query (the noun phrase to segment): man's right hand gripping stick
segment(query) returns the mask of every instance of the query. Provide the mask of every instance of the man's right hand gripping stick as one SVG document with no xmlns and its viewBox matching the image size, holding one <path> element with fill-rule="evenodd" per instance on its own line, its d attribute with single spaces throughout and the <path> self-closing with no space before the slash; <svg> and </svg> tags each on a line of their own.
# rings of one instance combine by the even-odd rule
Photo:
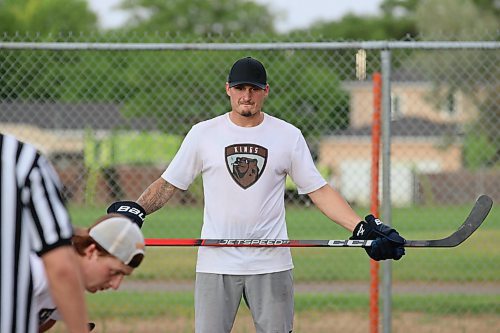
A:
<svg viewBox="0 0 500 333">
<path fill-rule="evenodd" d="M 405 243 L 405 239 L 401 237 L 396 230 L 384 224 L 377 218 L 372 215 L 365 216 L 365 221 L 362 221 L 357 224 L 350 239 L 368 240 L 373 239 L 374 241 L 370 247 L 365 247 L 365 250 L 372 259 L 377 261 L 381 260 L 390 259 L 399 260 L 405 253 L 404 245 Z"/>
<path fill-rule="evenodd" d="M 137 203 L 133 201 L 118 201 L 111 204 L 107 209 L 107 213 L 115 213 L 123 215 L 130 219 L 140 227 L 142 227 L 146 214 L 145 210 L 142 206 Z"/>
</svg>

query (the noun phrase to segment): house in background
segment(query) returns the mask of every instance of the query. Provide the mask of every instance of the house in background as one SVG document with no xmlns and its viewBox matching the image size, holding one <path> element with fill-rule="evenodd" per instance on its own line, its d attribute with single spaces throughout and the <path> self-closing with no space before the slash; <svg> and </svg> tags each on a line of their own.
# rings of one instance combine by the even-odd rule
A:
<svg viewBox="0 0 500 333">
<path fill-rule="evenodd" d="M 478 112 L 472 102 L 463 92 L 435 86 L 430 82 L 411 78 L 400 78 L 397 74 L 392 77 L 391 88 L 391 197 L 393 205 L 403 206 L 421 201 L 422 189 L 421 175 L 458 172 L 462 170 L 462 142 L 464 125 L 476 119 Z M 332 182 L 351 203 L 368 205 L 370 192 L 371 142 L 373 107 L 373 89 L 371 81 L 360 81 L 358 82 L 346 82 L 343 87 L 350 93 L 350 127 L 344 130 L 336 131 L 322 138 L 320 145 L 320 164 L 329 167 L 333 175 Z"/>
<path fill-rule="evenodd" d="M 391 195 L 393 204 L 401 206 L 416 202 L 417 195 L 416 174 L 460 171 L 462 167 L 462 149 L 460 140 L 445 145 L 445 137 L 454 133 L 459 133 L 459 126 L 452 124 L 438 124 L 422 119 L 412 117 L 392 121 L 391 128 Z M 371 125 L 355 128 L 350 128 L 323 138 L 320 144 L 320 164 L 328 166 L 332 172 L 334 186 L 341 191 L 347 200 L 353 203 L 364 205 L 369 205 L 371 166 Z"/>
<path fill-rule="evenodd" d="M 152 117 L 123 117 L 119 104 L 105 103 L 52 103 L 4 102 L 0 104 L 0 132 L 13 135 L 21 140 L 32 144 L 49 157 L 57 170 L 64 187 L 63 194 L 74 203 L 90 202 L 111 202 L 115 197 L 128 198 L 137 198 L 145 188 L 161 174 L 165 164 L 155 165 L 148 160 L 142 163 L 129 163 L 125 165 L 117 165 L 113 160 L 114 148 L 121 153 L 125 149 L 128 153 L 126 157 L 143 157 L 155 145 L 141 146 L 129 144 L 135 138 L 142 138 L 141 133 L 146 132 L 148 136 L 163 135 L 158 130 L 159 122 Z M 125 137 L 123 144 L 110 148 L 109 143 L 116 137 Z M 156 154 L 159 160 L 167 158 L 166 149 Z"/>
<path fill-rule="evenodd" d="M 107 136 L 115 129 L 130 129 L 134 131 L 157 130 L 157 123 L 154 119 L 142 117 L 127 118 L 122 115 L 119 104 L 105 103 L 74 103 L 0 102 L 0 132 L 14 135 L 24 141 L 31 143 L 44 153 L 50 155 L 76 155 L 83 154 L 85 131 L 91 128 L 97 137 Z"/>
<path fill-rule="evenodd" d="M 425 119 L 431 122 L 441 124 L 456 124 L 463 125 L 475 119 L 478 115 L 478 111 L 472 100 L 462 91 L 443 86 L 438 87 L 431 82 L 413 78 L 403 79 L 400 75 L 393 75 L 391 86 L 391 114 L 392 120 L 404 118 L 416 118 Z M 373 108 L 373 86 L 370 81 L 344 82 L 344 88 L 350 93 L 350 126 L 354 128 L 358 128 L 372 123 Z"/>
</svg>

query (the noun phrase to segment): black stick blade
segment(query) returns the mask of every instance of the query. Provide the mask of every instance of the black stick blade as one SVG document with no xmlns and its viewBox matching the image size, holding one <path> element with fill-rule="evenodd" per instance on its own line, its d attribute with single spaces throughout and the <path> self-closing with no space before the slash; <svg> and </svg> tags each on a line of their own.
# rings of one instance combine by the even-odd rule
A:
<svg viewBox="0 0 500 333">
<path fill-rule="evenodd" d="M 465 221 L 456 232 L 445 238 L 436 240 L 406 240 L 404 247 L 454 247 L 465 241 L 483 222 L 491 210 L 493 203 L 492 199 L 486 195 L 481 195 L 477 200 L 469 215 Z"/>
</svg>

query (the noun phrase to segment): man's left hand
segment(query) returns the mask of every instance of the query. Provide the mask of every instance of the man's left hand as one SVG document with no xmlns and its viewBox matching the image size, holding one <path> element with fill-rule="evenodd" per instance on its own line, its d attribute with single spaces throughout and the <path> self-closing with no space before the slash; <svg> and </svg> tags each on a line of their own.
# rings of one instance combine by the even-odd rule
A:
<svg viewBox="0 0 500 333">
<path fill-rule="evenodd" d="M 365 247 L 365 250 L 372 259 L 377 261 L 389 259 L 399 260 L 405 253 L 405 247 L 404 249 L 405 240 L 396 230 L 384 224 L 377 218 L 372 215 L 365 216 L 365 221 L 362 221 L 356 226 L 350 239 L 373 240 L 371 247 Z"/>
</svg>

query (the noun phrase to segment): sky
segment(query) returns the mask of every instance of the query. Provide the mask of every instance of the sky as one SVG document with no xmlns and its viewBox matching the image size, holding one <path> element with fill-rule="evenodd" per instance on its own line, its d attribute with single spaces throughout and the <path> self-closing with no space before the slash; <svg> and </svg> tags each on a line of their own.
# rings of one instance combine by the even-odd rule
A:
<svg viewBox="0 0 500 333">
<path fill-rule="evenodd" d="M 383 0 L 254 0 L 255 2 L 269 6 L 271 12 L 276 13 L 278 18 L 276 22 L 276 27 L 279 32 L 286 32 L 293 29 L 304 28 L 318 20 L 335 20 L 350 12 L 360 15 L 368 15 L 378 13 L 379 4 Z M 127 18 L 127 13 L 112 8 L 120 2 L 120 0 L 86 0 L 90 3 L 90 8 L 97 12 L 99 17 L 99 21 L 102 28 L 113 28 L 121 25 Z"/>
</svg>

